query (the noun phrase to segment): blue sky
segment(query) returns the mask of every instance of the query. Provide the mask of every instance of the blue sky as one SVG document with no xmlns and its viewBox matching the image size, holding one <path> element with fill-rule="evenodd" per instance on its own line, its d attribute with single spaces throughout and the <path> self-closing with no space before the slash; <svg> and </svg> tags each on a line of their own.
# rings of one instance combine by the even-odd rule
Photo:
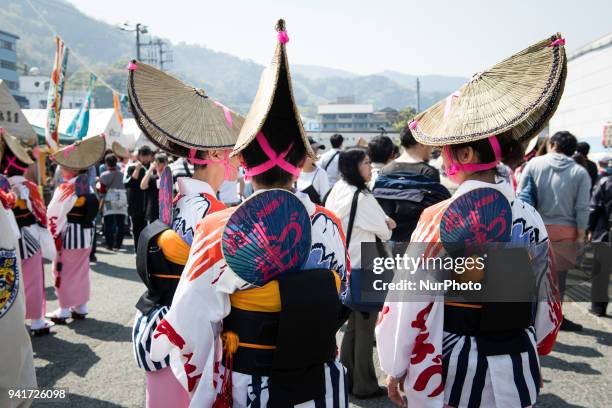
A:
<svg viewBox="0 0 612 408">
<path fill-rule="evenodd" d="M 290 39 L 289 57 L 292 64 L 322 65 L 362 74 L 371 74 L 387 69 L 413 74 L 439 74 L 468 76 L 559 30 L 567 38 L 567 49 L 572 50 L 612 31 L 612 1 L 608 0 L 504 0 L 419 0 L 380 0 L 376 1 L 348 0 L 273 1 L 221 0 L 68 0 L 86 14 L 112 24 L 141 22 L 148 25 L 153 34 L 178 42 L 196 43 L 264 64 L 270 60 L 275 40 L 274 25 L 277 18 L 285 18 Z"/>
</svg>

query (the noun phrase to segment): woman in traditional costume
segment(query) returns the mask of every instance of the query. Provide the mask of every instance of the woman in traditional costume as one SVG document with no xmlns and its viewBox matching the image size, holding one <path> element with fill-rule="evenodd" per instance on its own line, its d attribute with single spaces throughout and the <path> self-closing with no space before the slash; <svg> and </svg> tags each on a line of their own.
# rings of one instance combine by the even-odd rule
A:
<svg viewBox="0 0 612 408">
<path fill-rule="evenodd" d="M 11 209 L 15 206 L 17 199 L 14 193 L 8 187 L 8 180 L 0 174 L 0 241 L 0 359 L 2 367 L 0 371 L 0 406 L 8 408 L 28 408 L 33 400 L 12 397 L 10 391 L 16 392 L 21 389 L 36 388 L 36 378 L 34 369 L 32 348 L 30 339 L 24 324 L 26 312 L 23 284 L 23 277 L 18 247 L 19 243 L 20 230 Z"/>
<path fill-rule="evenodd" d="M 152 340 L 151 357 L 156 361 L 170 354 L 170 363 L 176 377 L 192 396 L 191 407 L 283 407 L 348 406 L 343 367 L 338 363 L 335 340 L 340 306 L 339 288 L 350 268 L 340 221 L 329 211 L 312 203 L 306 194 L 295 194 L 291 191 L 306 156 L 315 157 L 301 123 L 293 95 L 285 46 L 288 40 L 282 19 L 277 24 L 278 42 L 272 64 L 263 71 L 259 88 L 232 154 L 240 159 L 256 191 L 244 204 L 209 215 L 198 225 L 187 263 L 169 311 L 157 328 Z"/>
<path fill-rule="evenodd" d="M 45 291 L 43 257 L 52 261 L 55 255 L 52 238 L 47 229 L 47 217 L 45 205 L 37 185 L 25 178 L 24 174 L 33 162 L 28 153 L 15 137 L 0 129 L 1 136 L 0 145 L 0 172 L 8 178 L 11 190 L 15 193 L 17 200 L 13 211 L 20 230 L 20 252 L 26 300 L 26 319 L 30 319 L 30 330 L 33 335 L 41 335 L 48 334 L 53 323 L 45 319 L 46 300 Z"/>
<path fill-rule="evenodd" d="M 147 385 L 146 397 L 147 407 L 184 407 L 189 405 L 190 396 L 173 375 L 167 355 L 155 362 L 150 356 L 152 336 L 158 324 L 168 311 L 182 271 L 187 259 L 197 225 L 203 219 L 213 213 L 225 209 L 225 205 L 216 198 L 222 182 L 236 179 L 238 161 L 229 157 L 244 120 L 241 116 L 206 95 L 203 89 L 196 89 L 149 65 L 135 61 L 129 65 L 128 92 L 131 109 L 141 130 L 154 143 L 169 154 L 186 158 L 194 169 L 192 177 L 182 177 L 177 180 L 178 194 L 172 200 L 172 176 L 169 167 L 159 174 L 160 218 L 143 229 L 137 250 L 137 270 L 148 288 L 137 304 L 137 311 L 133 332 L 134 353 L 139 367 L 146 371 Z"/>
<path fill-rule="evenodd" d="M 398 404 L 405 406 L 400 390 L 405 393 L 408 406 L 430 407 L 528 407 L 535 404 L 541 385 L 539 355 L 550 353 L 562 318 L 546 229 L 540 216 L 533 207 L 516 198 L 512 187 L 496 169 L 501 160 L 509 164 L 523 156 L 523 146 L 540 131 L 554 112 L 561 96 L 566 75 L 564 40 L 557 34 L 536 44 L 477 75 L 457 92 L 417 116 L 410 126 L 415 139 L 422 144 L 443 147 L 442 153 L 446 174 L 460 186 L 452 197 L 425 210 L 412 236 L 407 256 L 417 258 L 472 257 L 489 244 L 501 251 L 486 251 L 485 269 L 474 267 L 463 275 L 455 269 L 452 276 L 455 282 L 489 285 L 526 279 L 536 283 L 533 289 L 538 299 L 526 297 L 528 285 L 514 289 L 503 288 L 499 293 L 510 298 L 513 303 L 505 303 L 497 297 L 478 301 L 454 301 L 449 292 L 429 298 L 406 294 L 402 302 L 386 302 L 376 329 L 377 346 L 382 369 L 386 371 L 389 397 Z M 501 262 L 504 251 L 523 250 L 509 261 Z"/>
<path fill-rule="evenodd" d="M 54 153 L 51 158 L 61 169 L 63 181 L 55 190 L 48 208 L 48 228 L 54 238 L 57 254 L 53 267 L 53 274 L 55 278 L 55 288 L 60 307 L 46 316 L 57 324 L 66 324 L 68 318 L 83 320 L 88 313 L 87 306 L 90 296 L 90 279 L 89 258 L 94 238 L 94 223 L 98 210 L 98 201 L 89 182 L 88 169 L 101 160 L 106 148 L 104 136 L 98 135 L 85 138 L 61 149 Z"/>
</svg>

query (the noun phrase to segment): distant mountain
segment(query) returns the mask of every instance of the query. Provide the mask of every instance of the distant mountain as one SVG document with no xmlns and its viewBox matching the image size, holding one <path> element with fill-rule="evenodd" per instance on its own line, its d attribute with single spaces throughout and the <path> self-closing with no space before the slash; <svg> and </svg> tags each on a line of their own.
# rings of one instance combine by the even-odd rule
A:
<svg viewBox="0 0 612 408">
<path fill-rule="evenodd" d="M 134 55 L 134 34 L 120 30 L 114 26 L 85 15 L 65 0 L 31 0 L 37 9 L 62 37 L 71 49 L 83 59 L 85 63 L 115 89 L 125 90 L 127 75 L 125 65 Z M 339 97 L 354 96 L 357 103 L 371 103 L 377 108 L 390 107 L 400 109 L 408 105 L 415 106 L 414 76 L 391 71 L 385 71 L 377 75 L 360 76 L 344 70 L 312 65 L 292 65 L 295 93 L 303 116 L 315 117 L 318 104 L 333 102 Z M 242 113 L 246 113 L 255 94 L 263 66 L 251 61 L 201 46 L 182 42 L 171 45 L 174 61 L 169 67 L 170 72 L 194 86 L 204 88 L 208 94 Z M 0 11 L 0 29 L 16 34 L 20 37 L 17 43 L 18 62 L 20 66 L 38 66 L 42 73 L 50 73 L 54 50 L 52 35 L 36 13 L 22 0 L 2 0 Z M 433 76 L 422 76 L 421 101 L 423 107 L 427 107 L 458 87 L 465 78 Z M 73 55 L 69 60 L 69 70 L 68 89 L 83 89 L 87 81 L 86 71 Z M 97 107 L 105 107 L 111 103 L 110 92 L 100 86 L 95 94 Z"/>
<path fill-rule="evenodd" d="M 309 79 L 323 79 L 332 77 L 343 78 L 353 78 L 358 77 L 358 75 L 344 70 L 320 66 L 314 65 L 302 65 L 298 64 L 292 66 L 292 73 L 298 74 Z"/>
<path fill-rule="evenodd" d="M 457 89 L 466 82 L 468 81 L 468 78 L 462 77 L 435 75 L 419 75 L 421 90 L 423 92 L 434 92 L 449 93 Z M 408 88 L 415 89 L 417 75 L 412 75 L 390 70 L 386 70 L 377 75 L 384 76 L 394 81 L 400 85 Z"/>
</svg>

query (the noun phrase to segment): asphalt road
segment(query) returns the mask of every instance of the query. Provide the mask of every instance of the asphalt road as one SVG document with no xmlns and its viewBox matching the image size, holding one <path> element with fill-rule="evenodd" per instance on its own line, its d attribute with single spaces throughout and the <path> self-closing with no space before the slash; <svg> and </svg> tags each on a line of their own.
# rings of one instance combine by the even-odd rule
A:
<svg viewBox="0 0 612 408">
<path fill-rule="evenodd" d="M 98 408 L 125 407 L 143 407 L 145 398 L 144 387 L 144 373 L 137 367 L 132 355 L 131 340 L 131 330 L 135 310 L 134 306 L 144 289 L 134 269 L 135 261 L 132 247 L 128 246 L 126 252 L 112 253 L 98 247 L 98 262 L 91 266 L 92 294 L 89 317 L 83 321 L 72 321 L 66 326 L 55 326 L 53 335 L 33 339 L 33 345 L 38 383 L 40 387 L 65 387 L 69 389 L 69 401 L 35 403 L 34 407 L 94 407 Z M 585 324 L 585 329 L 580 333 L 560 333 L 554 352 L 542 359 L 544 385 L 537 407 L 556 408 L 574 408 L 581 407 L 606 408 L 612 406 L 612 318 L 595 318 L 586 312 L 587 304 L 566 304 L 565 313 L 571 320 Z M 54 310 L 57 306 L 50 273 L 50 265 L 46 265 L 47 311 Z M 393 407 L 385 397 L 366 401 L 352 400 L 351 407 Z M 385 383 L 380 373 L 381 384 Z"/>
</svg>

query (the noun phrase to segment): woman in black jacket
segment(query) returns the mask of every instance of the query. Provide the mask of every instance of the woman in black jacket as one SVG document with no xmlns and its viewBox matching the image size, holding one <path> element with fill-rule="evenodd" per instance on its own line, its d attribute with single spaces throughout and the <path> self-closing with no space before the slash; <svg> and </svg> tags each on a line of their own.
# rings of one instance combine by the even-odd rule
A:
<svg viewBox="0 0 612 408">
<path fill-rule="evenodd" d="M 589 237 L 594 244 L 594 258 L 592 274 L 592 279 L 591 296 L 592 304 L 590 312 L 598 316 L 605 316 L 608 303 L 608 290 L 610 278 L 610 271 L 612 268 L 612 253 L 610 246 L 612 242 L 612 174 L 602 178 L 595 187 L 590 204 L 589 227 Z"/>
</svg>

